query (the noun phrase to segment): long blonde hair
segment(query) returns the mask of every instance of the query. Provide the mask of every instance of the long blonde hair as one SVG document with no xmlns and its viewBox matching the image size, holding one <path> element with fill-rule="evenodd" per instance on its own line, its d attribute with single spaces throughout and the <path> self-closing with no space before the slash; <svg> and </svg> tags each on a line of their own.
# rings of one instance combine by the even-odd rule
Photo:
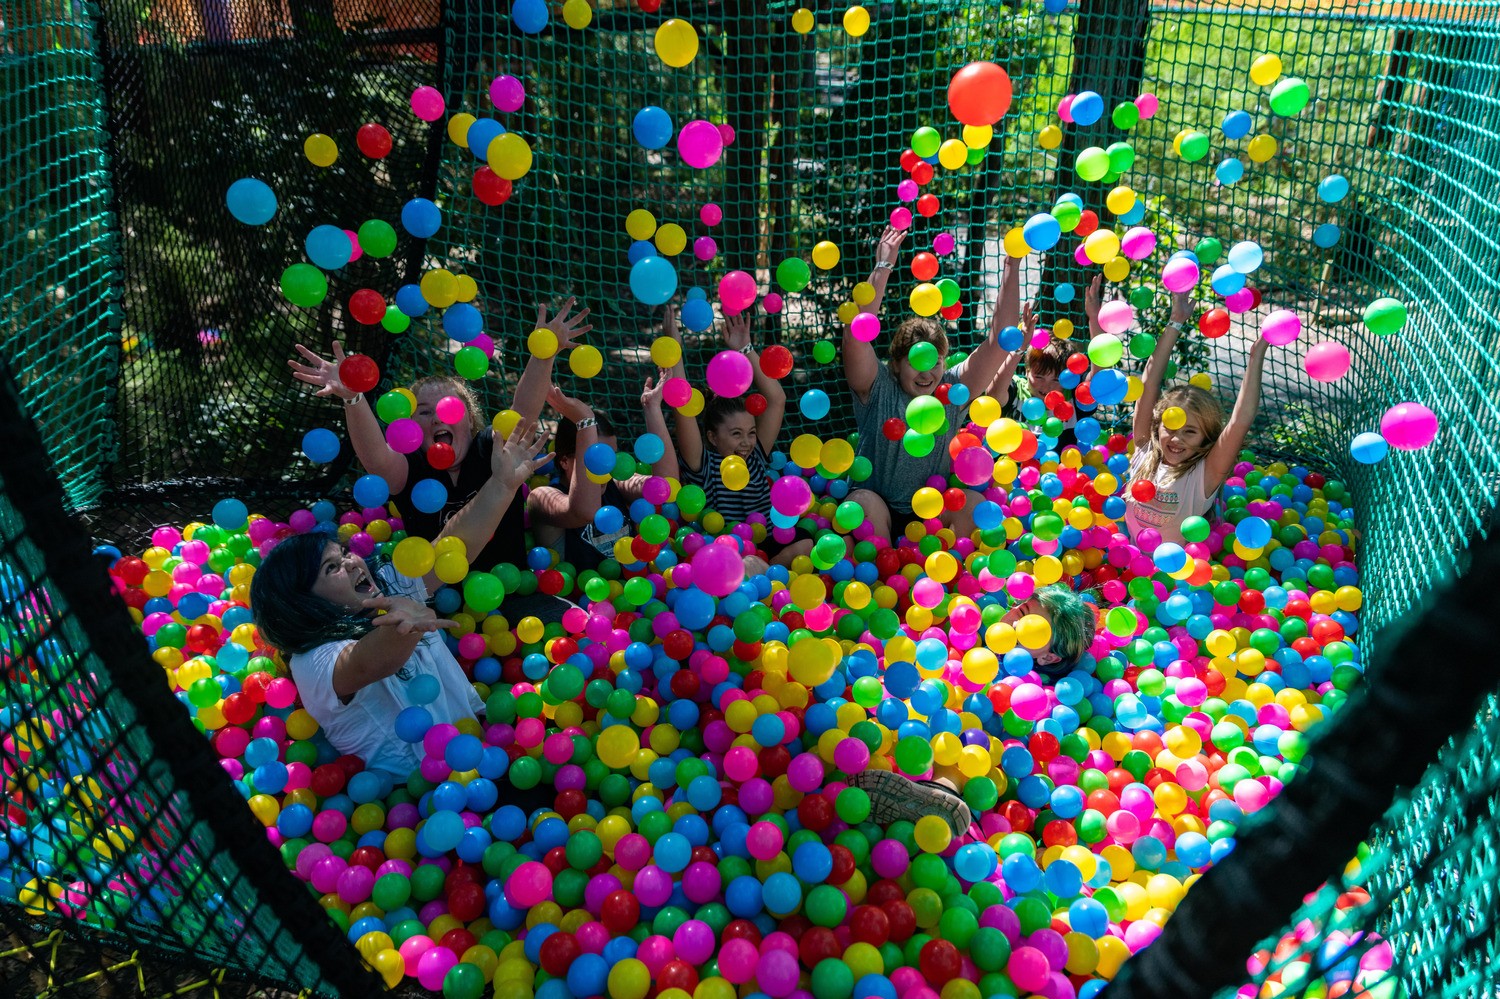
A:
<svg viewBox="0 0 1500 999">
<path fill-rule="evenodd" d="M 1166 390 L 1154 406 L 1151 433 L 1148 441 L 1135 443 L 1138 449 L 1146 449 L 1139 471 L 1132 481 L 1153 481 L 1161 465 L 1162 451 L 1158 442 L 1163 414 L 1169 408 L 1178 407 L 1197 419 L 1203 431 L 1204 441 L 1186 460 L 1175 466 L 1169 466 L 1167 482 L 1174 482 L 1197 466 L 1214 447 L 1223 431 L 1226 420 L 1222 407 L 1216 398 L 1205 390 L 1193 385 L 1179 385 Z"/>
</svg>

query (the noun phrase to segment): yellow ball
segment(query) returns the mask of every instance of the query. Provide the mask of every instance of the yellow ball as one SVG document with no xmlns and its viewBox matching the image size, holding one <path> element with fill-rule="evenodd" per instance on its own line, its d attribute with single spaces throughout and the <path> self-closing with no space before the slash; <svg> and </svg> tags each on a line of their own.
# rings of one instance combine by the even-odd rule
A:
<svg viewBox="0 0 1500 999">
<path fill-rule="evenodd" d="M 657 220 L 652 213 L 644 209 L 635 209 L 628 214 L 625 223 L 628 234 L 635 240 L 640 241 L 649 239 L 656 232 Z"/>
<path fill-rule="evenodd" d="M 1072 321 L 1066 318 L 1062 318 L 1055 321 L 1052 331 L 1054 338 L 1065 340 L 1071 338 L 1074 331 L 1074 325 Z"/>
<path fill-rule="evenodd" d="M 1267 162 L 1277 154 L 1277 144 L 1275 138 L 1267 134 L 1256 135 L 1248 144 L 1247 152 L 1252 162 L 1259 163 Z"/>
<path fill-rule="evenodd" d="M 1023 229 L 1017 227 L 1008 231 L 1003 240 L 1003 247 L 1008 256 L 1018 259 L 1025 258 L 1031 251 L 1025 240 Z"/>
<path fill-rule="evenodd" d="M 815 26 L 815 19 L 813 14 L 808 8 L 800 8 L 792 15 L 791 24 L 795 32 L 804 35 L 810 33 Z"/>
<path fill-rule="evenodd" d="M 655 235 L 655 244 L 658 250 L 665 256 L 674 256 L 682 252 L 686 245 L 687 239 L 686 234 L 682 227 L 674 223 L 667 223 L 658 228 Z"/>
<path fill-rule="evenodd" d="M 749 471 L 745 460 L 737 455 L 731 455 L 723 459 L 720 468 L 721 479 L 725 487 L 733 491 L 743 490 L 749 483 Z"/>
<path fill-rule="evenodd" d="M 847 301 L 842 303 L 837 307 L 836 316 L 840 323 L 848 326 L 859 312 L 859 307 L 854 301 Z"/>
<path fill-rule="evenodd" d="M 500 135 L 493 140 L 487 150 L 487 161 L 492 171 L 505 179 L 514 181 L 524 177 L 531 167 L 533 159 L 532 149 L 525 139 L 515 132 L 508 132 Z"/>
<path fill-rule="evenodd" d="M 654 341 L 651 348 L 652 361 L 657 367 L 670 369 L 676 365 L 682 358 L 681 344 L 673 338 L 668 336 L 661 336 Z"/>
<path fill-rule="evenodd" d="M 492 421 L 492 428 L 495 434 L 503 440 L 509 437 L 521 420 L 520 414 L 512 410 L 506 409 L 496 414 Z"/>
<path fill-rule="evenodd" d="M 817 436 L 810 434 L 802 434 L 794 439 L 788 452 L 793 462 L 802 468 L 814 468 L 821 457 L 823 442 Z"/>
<path fill-rule="evenodd" d="M 1212 390 L 1212 380 L 1210 375 L 1205 372 L 1197 372 L 1190 376 L 1188 380 L 1189 384 L 1207 391 Z"/>
<path fill-rule="evenodd" d="M 825 240 L 817 243 L 812 250 L 811 258 L 815 266 L 823 270 L 829 270 L 837 264 L 841 257 L 841 253 L 837 245 L 830 241 Z"/>
<path fill-rule="evenodd" d="M 585 28 L 592 22 L 593 12 L 587 0 L 568 0 L 563 6 L 563 17 L 569 27 L 579 30 Z"/>
<path fill-rule="evenodd" d="M 1001 418 L 990 424 L 985 433 L 986 442 L 992 449 L 1001 454 L 1008 454 L 1016 450 L 1022 442 L 1024 429 L 1019 423 L 1008 418 Z"/>
<path fill-rule="evenodd" d="M 1029 650 L 1038 650 L 1050 643 L 1052 636 L 1051 626 L 1047 619 L 1039 615 L 1025 615 L 1015 626 L 1016 636 L 1022 646 Z"/>
<path fill-rule="evenodd" d="M 917 285 L 909 295 L 909 305 L 913 312 L 922 317 L 929 317 L 936 314 L 942 307 L 942 292 L 933 284 L 926 281 Z"/>
<path fill-rule="evenodd" d="M 970 149 L 975 149 L 987 147 L 993 139 L 993 128 L 989 125 L 965 125 L 961 132 L 963 144 Z"/>
<path fill-rule="evenodd" d="M 857 5 L 847 9 L 843 16 L 843 25 L 848 34 L 856 38 L 861 37 L 869 30 L 871 19 L 868 10 L 862 6 Z"/>
<path fill-rule="evenodd" d="M 923 486 L 915 492 L 912 498 L 912 510 L 919 517 L 925 520 L 933 519 L 941 515 L 944 508 L 943 495 L 937 490 L 928 486 Z"/>
<path fill-rule="evenodd" d="M 435 558 L 434 570 L 439 580 L 446 584 L 453 585 L 462 582 L 469 572 L 469 563 L 462 555 L 450 552 L 440 555 Z"/>
<path fill-rule="evenodd" d="M 462 148 L 467 149 L 468 145 L 467 137 L 469 129 L 477 120 L 475 116 L 466 112 L 453 115 L 448 121 L 447 130 L 451 142 Z"/>
<path fill-rule="evenodd" d="M 1085 254 L 1090 261 L 1099 264 L 1107 263 L 1119 255 L 1120 245 L 1120 240 L 1112 230 L 1106 229 L 1099 229 L 1092 233 L 1085 239 L 1084 246 Z"/>
<path fill-rule="evenodd" d="M 1120 186 L 1112 190 L 1106 197 L 1106 206 L 1111 213 L 1118 215 L 1123 215 L 1130 211 L 1137 203 L 1137 195 L 1130 187 Z"/>
<path fill-rule="evenodd" d="M 438 308 L 445 308 L 457 301 L 457 281 L 452 272 L 439 268 L 430 270 L 423 274 L 419 285 L 421 293 L 429 305 Z"/>
<path fill-rule="evenodd" d="M 699 38 L 696 30 L 687 20 L 672 18 L 662 23 L 658 28 L 655 35 L 655 51 L 664 63 L 675 68 L 682 68 L 692 62 L 699 50 Z"/>
<path fill-rule="evenodd" d="M 1283 69 L 1282 59 L 1273 54 L 1258 56 L 1253 62 L 1250 69 L 1250 76 L 1253 82 L 1260 86 L 1267 86 L 1273 83 L 1281 76 Z"/>
<path fill-rule="evenodd" d="M 558 338 L 550 329 L 538 328 L 528 335 L 528 348 L 532 355 L 544 360 L 555 356 L 559 348 Z"/>
<path fill-rule="evenodd" d="M 307 159 L 314 165 L 320 167 L 329 167 L 336 161 L 338 154 L 338 149 L 334 140 L 326 134 L 320 133 L 315 133 L 308 136 L 304 142 L 304 153 Z"/>
<path fill-rule="evenodd" d="M 1002 410 L 1001 405 L 994 399 L 986 394 L 974 399 L 970 406 L 969 419 L 980 426 L 988 427 L 1001 417 Z"/>
<path fill-rule="evenodd" d="M 950 139 L 943 142 L 939 148 L 938 157 L 940 165 L 949 170 L 955 170 L 967 164 L 968 146 L 960 139 Z"/>
<path fill-rule="evenodd" d="M 917 820 L 913 833 L 914 840 L 923 852 L 937 854 L 946 849 L 952 839 L 952 830 L 947 821 L 936 815 L 925 815 Z"/>
<path fill-rule="evenodd" d="M 706 399 L 700 389 L 693 388 L 688 403 L 678 409 L 681 414 L 685 416 L 692 417 L 699 415 L 702 411 L 706 403 Z"/>
<path fill-rule="evenodd" d="M 1166 429 L 1175 431 L 1182 428 L 1186 421 L 1186 412 L 1179 407 L 1170 407 L 1162 412 L 1162 424 Z"/>
<path fill-rule="evenodd" d="M 798 575 L 789 587 L 792 602 L 799 608 L 805 611 L 822 605 L 826 599 L 826 588 L 820 576 L 814 574 Z"/>
<path fill-rule="evenodd" d="M 788 656 L 788 669 L 793 679 L 809 687 L 815 687 L 825 682 L 831 677 L 839 659 L 837 642 L 809 638 L 793 644 Z"/>
<path fill-rule="evenodd" d="M 419 578 L 431 571 L 436 560 L 436 555 L 430 543 L 425 539 L 418 537 L 409 537 L 397 544 L 392 554 L 392 562 L 397 571 L 406 577 Z"/>
<path fill-rule="evenodd" d="M 821 450 L 819 464 L 824 468 L 836 475 L 844 474 L 852 465 L 855 457 L 854 448 L 845 440 L 841 438 L 836 438 L 825 443 Z"/>
<path fill-rule="evenodd" d="M 1117 256 L 1103 266 L 1103 272 L 1106 280 L 1117 283 L 1123 281 L 1130 274 L 1131 264 L 1129 258 L 1122 256 Z"/>
<path fill-rule="evenodd" d="M 596 743 L 596 753 L 601 762 L 612 769 L 622 769 L 627 768 L 640 748 L 639 738 L 635 730 L 629 725 L 614 725 L 604 729 L 600 734 Z"/>
<path fill-rule="evenodd" d="M 874 300 L 875 294 L 875 289 L 868 281 L 862 281 L 857 283 L 851 291 L 851 299 L 856 305 L 863 306 L 870 304 Z"/>
<path fill-rule="evenodd" d="M 1054 150 L 1060 147 L 1063 139 L 1062 130 L 1056 125 L 1048 125 L 1038 132 L 1038 143 L 1044 150 Z"/>
<path fill-rule="evenodd" d="M 466 275 L 456 275 L 454 295 L 456 302 L 470 302 L 478 296 L 478 285 L 473 277 Z"/>
<path fill-rule="evenodd" d="M 581 345 L 573 350 L 569 357 L 569 367 L 574 374 L 582 378 L 593 378 L 601 372 L 603 364 L 603 358 L 601 352 L 596 348 L 590 345 Z"/>
</svg>

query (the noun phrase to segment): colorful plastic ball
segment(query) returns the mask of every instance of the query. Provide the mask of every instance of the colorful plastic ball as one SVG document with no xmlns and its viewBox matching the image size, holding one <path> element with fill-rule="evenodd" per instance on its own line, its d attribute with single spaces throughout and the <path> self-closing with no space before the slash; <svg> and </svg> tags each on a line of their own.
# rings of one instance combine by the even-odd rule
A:
<svg viewBox="0 0 1500 999">
<path fill-rule="evenodd" d="M 662 108 L 649 104 L 635 114 L 632 124 L 632 132 L 637 142 L 646 149 L 654 150 L 663 148 L 670 142 L 674 129 L 674 124 L 669 114 Z"/>
<path fill-rule="evenodd" d="M 446 106 L 443 96 L 437 89 L 430 86 L 420 86 L 412 92 L 409 103 L 412 111 L 419 119 L 430 122 L 438 120 L 444 114 Z"/>
<path fill-rule="evenodd" d="M 1333 223 L 1325 223 L 1318 226 L 1313 232 L 1313 241 L 1315 246 L 1325 249 L 1330 248 L 1338 243 L 1341 233 L 1339 226 Z"/>
<path fill-rule="evenodd" d="M 356 134 L 356 143 L 362 154 L 371 159 L 380 159 L 389 154 L 393 146 L 391 134 L 384 126 L 374 122 L 361 125 Z"/>
<path fill-rule="evenodd" d="M 338 456 L 340 449 L 340 441 L 336 434 L 325 428 L 315 428 L 304 433 L 302 444 L 302 451 L 309 460 L 321 464 L 331 462 Z"/>
<path fill-rule="evenodd" d="M 1163 286 L 1170 292 L 1179 293 L 1189 291 L 1200 280 L 1201 272 L 1198 261 L 1190 254 L 1175 255 L 1163 266 L 1162 277 Z"/>
<path fill-rule="evenodd" d="M 1380 433 L 1372 432 L 1363 432 L 1356 436 L 1351 443 L 1350 448 L 1351 457 L 1362 464 L 1375 464 L 1383 460 L 1388 452 L 1390 444 Z"/>
<path fill-rule="evenodd" d="M 1333 204 L 1340 202 L 1349 194 L 1350 184 L 1347 178 L 1338 174 L 1333 174 L 1320 179 L 1317 188 L 1317 195 L 1320 200 L 1326 203 Z"/>
<path fill-rule="evenodd" d="M 718 127 L 711 122 L 699 119 L 686 123 L 678 134 L 678 151 L 684 162 L 696 169 L 706 169 L 717 163 L 722 155 L 724 147 L 723 137 Z"/>
<path fill-rule="evenodd" d="M 529 143 L 521 136 L 513 132 L 507 132 L 495 138 L 490 144 L 486 152 L 486 161 L 491 170 L 500 177 L 508 181 L 516 181 L 525 176 L 531 169 L 534 157 Z"/>
<path fill-rule="evenodd" d="M 649 256 L 639 260 L 632 266 L 629 280 L 632 293 L 642 303 L 652 306 L 660 305 L 670 300 L 677 290 L 678 280 L 676 269 L 671 262 L 661 257 Z"/>
<path fill-rule="evenodd" d="M 804 417 L 815 421 L 824 419 L 830 411 L 831 403 L 826 393 L 818 389 L 811 389 L 804 392 L 799 399 L 799 410 Z"/>
<path fill-rule="evenodd" d="M 1381 436 L 1392 446 L 1400 450 L 1415 450 L 1427 446 L 1437 435 L 1440 424 L 1435 413 L 1427 407 L 1415 402 L 1404 402 L 1391 407 L 1382 417 L 1380 425 Z"/>
<path fill-rule="evenodd" d="M 511 17 L 517 28 L 526 35 L 539 35 L 547 26 L 549 19 L 549 12 L 546 0 L 514 0 L 511 6 Z"/>
<path fill-rule="evenodd" d="M 1252 82 L 1260 86 L 1268 86 L 1277 80 L 1281 75 L 1283 67 L 1282 61 L 1278 55 L 1268 54 L 1257 57 L 1252 63 L 1249 72 Z"/>
<path fill-rule="evenodd" d="M 273 190 L 265 183 L 255 178 L 241 178 L 230 185 L 226 193 L 226 204 L 232 216 L 243 224 L 254 226 L 264 225 L 274 217 L 278 204 Z"/>
<path fill-rule="evenodd" d="M 1310 377 L 1318 381 L 1327 382 L 1336 381 L 1347 372 L 1351 364 L 1351 356 L 1347 348 L 1340 344 L 1325 340 L 1309 348 L 1304 360 L 1304 367 Z"/>
<path fill-rule="evenodd" d="M 1012 101 L 1012 84 L 1008 74 L 1003 68 L 993 63 L 980 61 L 968 64 L 953 75 L 949 83 L 947 95 L 949 107 L 956 119 L 963 124 L 973 126 L 992 126 L 1007 114 Z"/>
<path fill-rule="evenodd" d="M 720 279 L 718 287 L 720 303 L 728 314 L 738 314 L 753 305 L 758 294 L 758 288 L 754 277 L 745 271 L 733 270 L 728 272 Z"/>
<path fill-rule="evenodd" d="M 310 231 L 304 242 L 304 249 L 310 261 L 322 270 L 337 270 L 350 262 L 354 248 L 348 236 L 343 229 L 330 225 L 319 225 Z"/>
<path fill-rule="evenodd" d="M 1383 296 L 1371 302 L 1364 310 L 1363 320 L 1367 328 L 1373 333 L 1384 337 L 1402 331 L 1408 319 L 1408 311 L 1406 306 L 1398 300 Z"/>
<path fill-rule="evenodd" d="M 490 84 L 488 92 L 492 104 L 499 110 L 507 113 L 517 111 L 524 105 L 526 94 L 524 84 L 515 76 L 504 74 L 494 78 Z"/>
<path fill-rule="evenodd" d="M 857 4 L 846 9 L 843 15 L 842 22 L 845 31 L 851 36 L 857 38 L 861 37 L 868 32 L 871 22 L 870 12 L 864 7 Z"/>
<path fill-rule="evenodd" d="M 409 234 L 417 238 L 427 238 L 435 234 L 441 225 L 442 217 L 440 209 L 430 200 L 422 198 L 413 198 L 403 206 L 401 214 L 402 226 Z"/>
<path fill-rule="evenodd" d="M 706 371 L 706 382 L 710 390 L 716 395 L 723 397 L 734 397 L 744 394 L 753 382 L 753 367 L 748 358 L 736 351 L 726 350 L 720 352 L 710 359 Z"/>
<path fill-rule="evenodd" d="M 1293 312 L 1286 310 L 1277 310 L 1266 317 L 1261 323 L 1261 337 L 1271 344 L 1277 346 L 1284 346 L 1294 341 L 1300 336 L 1302 325 L 1300 318 Z"/>
<path fill-rule="evenodd" d="M 1231 186 L 1243 179 L 1245 172 L 1243 163 L 1239 159 L 1230 158 L 1222 161 L 1215 167 L 1215 177 L 1221 185 Z"/>
<path fill-rule="evenodd" d="M 682 68 L 692 62 L 699 50 L 699 36 L 695 28 L 688 21 L 678 18 L 671 18 L 658 25 L 654 38 L 654 47 L 657 55 L 664 63 L 674 68 Z"/>
<path fill-rule="evenodd" d="M 1280 116 L 1287 117 L 1297 115 L 1306 107 L 1310 100 L 1310 90 L 1306 82 L 1297 78 L 1289 77 L 1279 81 L 1273 88 L 1270 96 L 1269 103 L 1272 111 Z"/>
<path fill-rule="evenodd" d="M 1070 106 L 1071 117 L 1076 124 L 1087 127 L 1094 124 L 1102 117 L 1104 106 L 1103 98 L 1097 93 L 1090 91 L 1083 91 L 1076 95 Z"/>
</svg>

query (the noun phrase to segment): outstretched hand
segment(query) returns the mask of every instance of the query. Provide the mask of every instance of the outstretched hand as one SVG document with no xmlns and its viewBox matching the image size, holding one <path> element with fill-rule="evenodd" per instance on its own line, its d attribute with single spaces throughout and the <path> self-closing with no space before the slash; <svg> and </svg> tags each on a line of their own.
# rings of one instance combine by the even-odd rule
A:
<svg viewBox="0 0 1500 999">
<path fill-rule="evenodd" d="M 641 405 L 646 408 L 653 408 L 660 409 L 663 401 L 662 397 L 666 382 L 671 376 L 671 370 L 664 368 L 660 368 L 654 380 L 652 376 L 648 375 L 645 381 L 640 398 Z"/>
<path fill-rule="evenodd" d="M 893 226 L 887 226 L 879 238 L 876 251 L 876 263 L 887 263 L 894 266 L 898 258 L 900 248 L 907 235 L 908 230 L 899 229 Z"/>
<path fill-rule="evenodd" d="M 724 342 L 729 349 L 738 351 L 751 344 L 751 322 L 749 310 L 745 310 L 738 313 L 724 316 Z"/>
<path fill-rule="evenodd" d="M 530 477 L 552 460 L 552 454 L 544 452 L 552 434 L 538 424 L 522 421 L 514 429 L 503 445 L 495 447 L 492 456 L 492 476 L 508 489 L 518 489 Z"/>
<path fill-rule="evenodd" d="M 1171 321 L 1186 324 L 1192 317 L 1193 310 L 1191 297 L 1188 292 L 1180 292 L 1172 294 Z"/>
<path fill-rule="evenodd" d="M 341 343 L 336 340 L 332 346 L 332 359 L 325 358 L 302 344 L 296 344 L 295 349 L 308 363 L 299 363 L 295 360 L 288 360 L 294 379 L 319 387 L 315 395 L 320 397 L 335 396 L 347 402 L 355 398 L 356 394 L 343 384 L 339 375 L 339 368 L 346 356 Z"/>
<path fill-rule="evenodd" d="M 1033 302 L 1029 301 L 1022 304 L 1021 327 L 1026 337 L 1023 346 L 1029 345 L 1035 334 L 1037 321 Z"/>
<path fill-rule="evenodd" d="M 1102 275 L 1096 275 L 1092 280 L 1085 291 L 1084 304 L 1086 315 L 1091 325 L 1097 322 L 1102 304 Z"/>
<path fill-rule="evenodd" d="M 385 612 L 373 618 L 372 625 L 378 628 L 393 628 L 400 634 L 406 635 L 426 633 L 445 629 L 450 630 L 459 627 L 456 622 L 438 617 L 430 607 L 416 601 L 401 597 L 382 596 L 363 600 L 365 610 Z"/>
<path fill-rule="evenodd" d="M 547 396 L 547 402 L 559 415 L 575 424 L 594 415 L 592 409 L 587 404 L 576 398 L 566 395 L 558 385 L 554 383 L 549 389 Z"/>
<path fill-rule="evenodd" d="M 593 326 L 585 323 L 591 311 L 585 308 L 575 314 L 570 315 L 570 311 L 576 303 L 576 298 L 569 297 L 558 312 L 549 320 L 547 307 L 543 304 L 538 304 L 536 326 L 550 330 L 557 338 L 559 351 L 567 350 L 577 346 L 576 340 L 591 331 Z"/>
</svg>

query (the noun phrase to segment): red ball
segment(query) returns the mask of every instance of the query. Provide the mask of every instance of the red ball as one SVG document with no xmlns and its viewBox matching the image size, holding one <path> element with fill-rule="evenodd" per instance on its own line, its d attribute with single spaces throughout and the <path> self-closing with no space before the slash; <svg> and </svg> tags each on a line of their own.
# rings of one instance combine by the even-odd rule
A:
<svg viewBox="0 0 1500 999">
<path fill-rule="evenodd" d="M 1155 497 L 1157 491 L 1154 482 L 1147 480 L 1143 480 L 1133 483 L 1130 488 L 1132 496 L 1136 501 L 1144 503 L 1149 502 Z"/>
<path fill-rule="evenodd" d="M 919 969 L 929 982 L 940 986 L 957 977 L 962 972 L 962 959 L 956 946 L 947 940 L 935 939 L 924 944 L 919 953 Z"/>
<path fill-rule="evenodd" d="M 258 709 L 257 704 L 251 697 L 242 692 L 237 692 L 227 696 L 223 701 L 221 707 L 221 712 L 228 723 L 232 725 L 243 725 L 249 723 L 254 717 Z"/>
<path fill-rule="evenodd" d="M 820 926 L 814 926 L 804 931 L 799 941 L 799 958 L 805 967 L 812 968 L 823 959 L 841 959 L 843 951 L 833 930 Z"/>
<path fill-rule="evenodd" d="M 1089 368 L 1089 360 L 1085 354 L 1081 353 L 1074 353 L 1067 358 L 1066 365 L 1068 370 L 1075 374 L 1083 374 Z"/>
<path fill-rule="evenodd" d="M 828 884 L 841 885 L 847 882 L 857 868 L 852 852 L 846 847 L 837 844 L 829 847 L 833 863 L 832 871 L 827 879 Z"/>
<path fill-rule="evenodd" d="M 957 120 L 966 125 L 993 125 L 1006 114 L 1012 103 L 1012 83 L 1006 71 L 995 63 L 979 61 L 968 64 L 953 75 L 948 86 L 947 98 L 950 109 Z"/>
<path fill-rule="evenodd" d="M 372 846 L 357 847 L 351 854 L 349 858 L 350 865 L 364 866 L 373 871 L 378 869 L 381 864 L 387 859 L 381 850 Z"/>
<path fill-rule="evenodd" d="M 917 156 L 914 151 L 908 148 L 901 153 L 899 160 L 902 170 L 909 174 L 913 172 L 917 164 L 923 162 L 920 157 Z"/>
<path fill-rule="evenodd" d="M 377 123 L 366 123 L 357 130 L 356 137 L 357 146 L 364 155 L 373 159 L 380 159 L 388 155 L 392 148 L 393 143 L 391 135 L 385 127 Z"/>
<path fill-rule="evenodd" d="M 947 510 L 956 512 L 963 509 L 967 496 L 966 490 L 956 487 L 951 487 L 943 492 L 944 506 Z"/>
<path fill-rule="evenodd" d="M 881 908 L 889 920 L 889 939 L 899 944 L 912 936 L 917 927 L 914 912 L 903 898 L 882 903 Z"/>
<path fill-rule="evenodd" d="M 920 281 L 928 281 L 938 273 L 939 267 L 939 262 L 936 256 L 930 252 L 922 251 L 916 253 L 912 259 L 910 269 L 913 277 Z"/>
<path fill-rule="evenodd" d="M 634 928 L 639 921 L 640 915 L 640 902 L 629 892 L 621 889 L 610 893 L 601 904 L 600 921 L 615 934 L 623 934 Z"/>
<path fill-rule="evenodd" d="M 119 560 L 116 564 L 113 571 L 123 582 L 130 586 L 139 586 L 151 570 L 148 564 L 141 559 L 133 556 L 128 556 Z"/>
<path fill-rule="evenodd" d="M 1231 320 L 1230 314 L 1223 308 L 1215 308 L 1206 312 L 1199 318 L 1198 325 L 1199 330 L 1205 337 L 1212 338 L 1222 337 L 1229 331 Z"/>
<path fill-rule="evenodd" d="M 903 420 L 898 417 L 891 417 L 884 422 L 882 428 L 882 433 L 889 441 L 898 442 L 902 440 L 907 429 Z"/>
<path fill-rule="evenodd" d="M 680 661 L 684 661 L 692 654 L 694 643 L 692 634 L 686 630 L 678 628 L 674 630 L 662 639 L 663 650 L 670 658 Z"/>
<path fill-rule="evenodd" d="M 363 393 L 373 390 L 378 384 L 380 377 L 379 367 L 373 359 L 364 354 L 350 354 L 343 359 L 338 368 L 338 376 L 343 385 L 352 392 Z M 377 293 L 371 293 L 380 299 L 380 316 L 384 315 L 385 308 L 384 301 Z M 351 310 L 355 307 L 351 300 Z M 362 293 L 357 291 L 356 297 Z M 374 321 L 379 322 L 379 316 Z"/>
<path fill-rule="evenodd" d="M 961 302 L 955 302 L 953 305 L 944 307 L 939 310 L 939 314 L 946 320 L 950 321 L 959 319 L 963 313 L 963 307 Z"/>
<path fill-rule="evenodd" d="M 456 455 L 454 450 L 449 444 L 438 442 L 430 446 L 425 454 L 429 465 L 436 470 L 445 470 L 451 467 L 456 461 Z"/>
<path fill-rule="evenodd" d="M 849 923 L 851 935 L 855 941 L 867 943 L 878 948 L 887 942 L 891 935 L 891 923 L 888 914 L 882 909 L 873 905 L 858 905 L 850 914 Z"/>
<path fill-rule="evenodd" d="M 780 345 L 772 345 L 767 347 L 759 355 L 761 371 L 768 377 L 775 379 L 781 379 L 790 374 L 794 365 L 794 356 L 788 348 Z"/>
<path fill-rule="evenodd" d="M 479 919 L 486 912 L 486 901 L 484 889 L 477 884 L 469 883 L 454 887 L 448 894 L 448 906 L 449 914 L 466 923 Z M 472 946 L 472 942 L 463 948 L 456 948 L 455 952 L 461 954 L 468 946 Z"/>
<path fill-rule="evenodd" d="M 768 401 L 765 396 L 759 393 L 753 393 L 746 398 L 745 403 L 746 410 L 752 417 L 757 417 L 765 413 L 768 408 Z"/>
<path fill-rule="evenodd" d="M 639 9 L 646 13 L 656 13 L 662 5 L 662 0 L 637 0 L 637 5 Z"/>
<path fill-rule="evenodd" d="M 320 798 L 326 798 L 334 796 L 343 790 L 347 780 L 344 770 L 336 765 L 332 764 L 324 764 L 314 769 L 309 779 L 309 788 Z"/>
<path fill-rule="evenodd" d="M 462 954 L 478 942 L 477 937 L 469 930 L 459 927 L 451 930 L 440 939 L 439 945 L 447 948 L 456 954 Z"/>
<path fill-rule="evenodd" d="M 941 383 L 934 389 L 933 396 L 946 406 L 949 402 L 949 397 L 950 385 L 947 383 Z"/>
<path fill-rule="evenodd" d="M 512 182 L 496 174 L 487 166 L 481 166 L 472 176 L 472 188 L 475 195 L 482 203 L 492 206 L 502 204 L 510 198 L 513 191 Z"/>
<path fill-rule="evenodd" d="M 1080 405 L 1094 405 L 1095 401 L 1089 383 L 1083 382 L 1078 385 L 1074 391 L 1074 398 L 1076 403 Z"/>
<path fill-rule="evenodd" d="M 553 807 L 566 821 L 587 810 L 587 798 L 582 790 L 571 788 L 559 792 Z"/>
<path fill-rule="evenodd" d="M 656 974 L 656 983 L 658 990 L 663 991 L 675 988 L 691 995 L 699 984 L 699 975 L 692 965 L 681 959 L 673 959 L 665 964 Z"/>
<path fill-rule="evenodd" d="M 699 691 L 701 682 L 697 674 L 689 670 L 680 670 L 671 677 L 669 686 L 674 699 L 683 700 L 693 700 Z"/>
<path fill-rule="evenodd" d="M 558 977 L 565 976 L 570 966 L 584 953 L 574 934 L 565 932 L 554 932 L 540 946 L 539 962 L 544 970 L 550 975 Z"/>
<path fill-rule="evenodd" d="M 736 919 L 727 924 L 721 934 L 721 945 L 735 939 L 743 939 L 753 944 L 758 948 L 762 940 L 762 935 L 757 927 L 746 919 Z"/>
<path fill-rule="evenodd" d="M 917 164 L 912 167 L 911 174 L 913 181 L 919 185 L 924 185 L 932 180 L 935 173 L 933 165 L 923 160 L 919 160 Z"/>
<path fill-rule="evenodd" d="M 925 194 L 917 199 L 917 209 L 919 214 L 928 218 L 935 216 L 940 210 L 941 206 L 940 201 L 935 195 L 929 194 Z"/>
<path fill-rule="evenodd" d="M 1080 237 L 1085 237 L 1099 228 L 1099 222 L 1097 214 L 1091 210 L 1085 210 L 1080 213 L 1080 218 L 1074 230 L 1075 234 Z"/>
<path fill-rule="evenodd" d="M 374 289 L 364 288 L 354 292 L 349 299 L 348 307 L 350 315 L 358 322 L 365 325 L 378 324 L 385 316 L 387 304 L 383 295 Z M 373 381 L 370 387 L 374 387 Z"/>
<path fill-rule="evenodd" d="M 797 815 L 803 827 L 820 833 L 831 825 L 835 815 L 833 806 L 825 796 L 814 793 L 806 796 L 797 806 Z"/>
</svg>

